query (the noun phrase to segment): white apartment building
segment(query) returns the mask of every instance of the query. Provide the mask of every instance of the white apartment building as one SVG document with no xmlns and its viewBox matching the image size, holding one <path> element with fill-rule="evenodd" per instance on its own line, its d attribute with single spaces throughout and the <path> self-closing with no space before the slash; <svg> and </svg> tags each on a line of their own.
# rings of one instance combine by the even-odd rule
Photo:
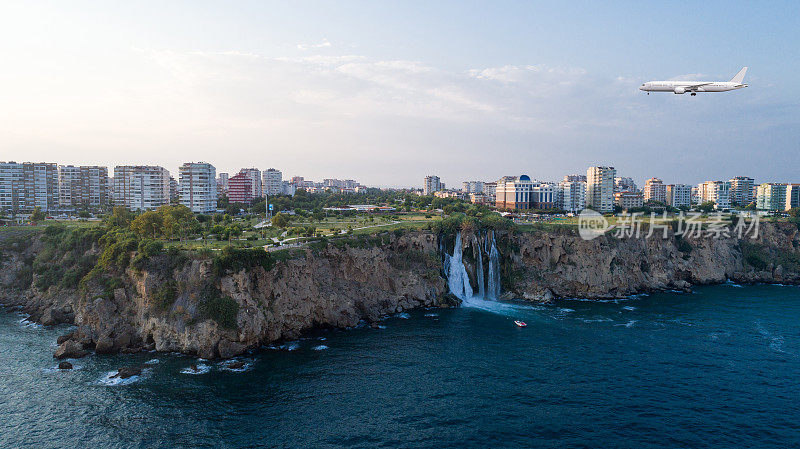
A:
<svg viewBox="0 0 800 449">
<path fill-rule="evenodd" d="M 480 181 L 464 181 L 462 184 L 462 189 L 466 194 L 475 193 L 484 193 L 484 182 Z"/>
<path fill-rule="evenodd" d="M 758 186 L 757 191 L 756 207 L 760 210 L 779 211 L 784 211 L 787 201 L 787 184 L 783 183 L 763 183 Z"/>
<path fill-rule="evenodd" d="M 644 202 L 654 201 L 667 204 L 666 187 L 661 179 L 657 178 L 650 178 L 645 182 L 645 186 L 643 190 L 643 194 Z"/>
<path fill-rule="evenodd" d="M 730 183 L 723 181 L 707 181 L 697 185 L 697 197 L 698 203 L 702 203 L 711 201 L 715 203 L 715 209 L 729 209 L 731 205 L 730 198 Z"/>
<path fill-rule="evenodd" d="M 282 182 L 282 172 L 274 168 L 270 168 L 263 172 L 262 175 L 263 184 L 262 186 L 264 194 L 268 196 L 275 196 L 283 193 Z"/>
<path fill-rule="evenodd" d="M 692 202 L 692 186 L 683 184 L 666 185 L 666 204 L 675 208 L 686 207 L 690 207 Z"/>
<path fill-rule="evenodd" d="M 32 211 L 35 207 L 39 207 L 42 211 L 51 211 L 58 208 L 58 171 L 55 163 L 32 163 L 0 162 L 0 209 L 11 213 Z"/>
<path fill-rule="evenodd" d="M 575 213 L 579 212 L 585 208 L 586 196 L 586 182 L 582 181 L 568 181 L 565 176 L 565 180 L 559 183 L 557 187 L 556 203 L 556 207 L 565 211 Z"/>
<path fill-rule="evenodd" d="M 565 182 L 584 182 L 584 184 L 587 180 L 587 176 L 583 174 L 571 174 L 569 175 L 565 175 L 562 181 Z"/>
<path fill-rule="evenodd" d="M 170 203 L 170 176 L 168 170 L 159 166 L 115 166 L 114 171 L 114 204 L 127 207 L 132 210 L 151 210 Z"/>
<path fill-rule="evenodd" d="M 201 162 L 187 162 L 182 165 L 179 170 L 179 200 L 180 204 L 185 206 L 196 213 L 204 213 L 216 211 L 217 202 L 216 168 L 209 163 Z"/>
<path fill-rule="evenodd" d="M 730 180 L 730 191 L 731 203 L 743 207 L 749 205 L 754 199 L 753 193 L 754 191 L 754 178 L 739 176 Z"/>
<path fill-rule="evenodd" d="M 587 169 L 587 180 L 586 207 L 602 213 L 611 212 L 614 210 L 614 195 L 616 171 L 615 167 L 609 167 L 598 166 Z"/>
<path fill-rule="evenodd" d="M 445 184 L 441 182 L 440 178 L 434 175 L 430 175 L 425 177 L 423 188 L 423 194 L 427 196 L 427 195 L 431 195 L 435 192 L 445 189 Z"/>
</svg>

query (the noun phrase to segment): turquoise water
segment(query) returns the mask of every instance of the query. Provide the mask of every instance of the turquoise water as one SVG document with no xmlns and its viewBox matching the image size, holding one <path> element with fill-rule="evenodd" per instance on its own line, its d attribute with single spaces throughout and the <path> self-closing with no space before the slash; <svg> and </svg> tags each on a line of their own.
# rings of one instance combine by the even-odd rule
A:
<svg viewBox="0 0 800 449">
<path fill-rule="evenodd" d="M 470 308 L 419 311 L 385 320 L 385 328 L 325 332 L 241 359 L 247 363 L 244 373 L 228 371 L 219 363 L 207 362 L 207 374 L 181 374 L 195 359 L 178 355 L 91 356 L 77 361 L 75 372 L 57 372 L 52 355 L 55 337 L 65 330 L 26 325 L 16 313 L 0 314 L 0 447 L 500 447 L 504 446 L 541 447 L 785 447 L 800 444 L 800 287 L 727 285 L 699 288 L 692 294 L 663 293 L 616 302 L 560 301 L 557 305 L 495 304 L 492 311 Z M 135 364 L 147 366 L 145 374 L 129 383 L 115 385 L 105 377 L 118 366 Z M 514 318 L 529 323 L 524 330 L 513 325 Z"/>
</svg>

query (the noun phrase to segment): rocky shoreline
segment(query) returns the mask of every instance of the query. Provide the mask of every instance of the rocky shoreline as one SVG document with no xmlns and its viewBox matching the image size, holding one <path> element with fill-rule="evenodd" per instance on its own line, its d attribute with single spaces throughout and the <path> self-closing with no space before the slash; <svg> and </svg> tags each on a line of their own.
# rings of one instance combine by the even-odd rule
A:
<svg viewBox="0 0 800 449">
<path fill-rule="evenodd" d="M 35 269 L 29 282 L 24 273 L 45 248 L 40 238 L 23 245 L 5 245 L 0 263 L 0 303 L 20 307 L 33 321 L 47 326 L 66 322 L 77 326 L 74 331 L 59 338 L 56 359 L 76 358 L 91 354 L 126 353 L 148 350 L 181 352 L 208 359 L 234 357 L 255 347 L 297 337 L 310 330 L 323 327 L 348 328 L 366 322 L 374 325 L 388 315 L 420 307 L 447 307 L 456 305 L 442 274 L 442 250 L 452 250 L 452 239 L 425 231 L 386 235 L 362 244 L 328 242 L 305 250 L 302 256 L 278 261 L 274 265 L 222 270 L 210 258 L 160 254 L 138 268 L 127 268 L 112 282 L 89 281 L 76 288 L 51 287 L 39 290 Z M 557 298 L 608 299 L 655 291 L 672 290 L 689 291 L 693 285 L 728 282 L 800 284 L 800 234 L 796 225 L 788 223 L 764 223 L 757 239 L 744 241 L 733 237 L 715 239 L 704 237 L 680 239 L 672 234 L 666 239 L 620 239 L 607 235 L 589 241 L 583 240 L 573 230 L 563 229 L 522 233 L 509 231 L 496 233 L 501 256 L 503 297 L 549 303 Z M 479 232 L 462 230 L 463 262 L 473 285 L 477 287 Z M 86 256 L 100 252 L 96 244 L 86 249 Z"/>
</svg>

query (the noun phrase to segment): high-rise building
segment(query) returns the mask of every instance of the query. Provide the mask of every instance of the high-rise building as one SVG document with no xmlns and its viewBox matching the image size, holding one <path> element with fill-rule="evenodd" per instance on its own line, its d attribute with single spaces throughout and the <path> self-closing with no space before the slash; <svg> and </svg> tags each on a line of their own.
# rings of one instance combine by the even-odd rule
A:
<svg viewBox="0 0 800 449">
<path fill-rule="evenodd" d="M 731 204 L 730 201 L 730 183 L 725 181 L 707 181 L 697 185 L 697 197 L 698 203 L 715 202 L 715 209 L 729 209 Z"/>
<path fill-rule="evenodd" d="M 666 185 L 666 204 L 675 208 L 686 207 L 690 207 L 692 200 L 692 186 L 683 184 Z"/>
<path fill-rule="evenodd" d="M 127 207 L 132 210 L 151 210 L 170 203 L 170 174 L 165 168 L 158 166 L 115 166 L 114 171 L 114 204 Z"/>
<path fill-rule="evenodd" d="M 638 191 L 638 187 L 636 185 L 634 181 L 631 177 L 615 177 L 614 182 L 614 191 L 616 192 L 625 191 L 634 192 Z"/>
<path fill-rule="evenodd" d="M 786 193 L 786 197 L 785 210 L 789 210 L 791 209 L 800 207 L 800 184 L 794 183 L 792 184 L 787 184 Z"/>
<path fill-rule="evenodd" d="M 758 186 L 757 191 L 756 207 L 760 210 L 779 211 L 785 210 L 787 199 L 787 183 L 763 183 Z"/>
<path fill-rule="evenodd" d="M 587 182 L 586 207 L 602 213 L 611 212 L 614 210 L 614 195 L 616 171 L 615 167 L 609 167 L 598 166 L 587 169 Z"/>
<path fill-rule="evenodd" d="M 12 213 L 20 210 L 19 194 L 22 184 L 23 171 L 21 163 L 17 163 L 13 162 L 0 162 L 0 212 L 8 213 Z"/>
<path fill-rule="evenodd" d="M 229 175 L 228 173 L 219 173 L 217 179 L 217 196 L 227 195 L 228 191 L 228 187 Z"/>
<path fill-rule="evenodd" d="M 230 203 L 241 203 L 250 204 L 255 197 L 254 194 L 255 189 L 253 186 L 254 182 L 253 178 L 243 171 L 228 179 L 228 197 Z"/>
<path fill-rule="evenodd" d="M 753 202 L 754 179 L 749 177 L 737 176 L 730 180 L 730 196 L 732 205 L 744 207 Z"/>
<path fill-rule="evenodd" d="M 263 190 L 266 195 L 271 196 L 282 194 L 282 171 L 272 168 L 267 169 L 269 170 L 264 171 L 262 175 L 263 181 Z"/>
<path fill-rule="evenodd" d="M 58 170 L 55 163 L 32 163 L 0 162 L 0 210 L 13 213 L 20 212 L 30 212 L 37 206 L 43 211 L 51 211 L 57 209 L 59 196 L 58 183 Z"/>
<path fill-rule="evenodd" d="M 441 181 L 439 177 L 434 175 L 430 175 L 425 177 L 423 188 L 423 195 L 431 195 L 435 192 L 445 189 L 445 185 Z"/>
<path fill-rule="evenodd" d="M 243 173 L 247 176 L 253 181 L 252 186 L 253 191 L 252 192 L 253 198 L 259 198 L 263 196 L 261 173 L 260 169 L 254 168 L 244 168 L 240 170 L 240 173 Z"/>
<path fill-rule="evenodd" d="M 107 168 L 98 166 L 81 166 L 63 165 L 58 167 L 59 189 L 59 208 L 64 209 L 83 207 L 89 207 L 93 208 L 106 207 L 109 203 L 109 181 Z"/>
<path fill-rule="evenodd" d="M 586 183 L 582 181 L 567 181 L 565 176 L 565 180 L 558 184 L 556 200 L 556 207 L 565 211 L 575 213 L 580 211 L 585 208 Z"/>
<path fill-rule="evenodd" d="M 462 184 L 462 189 L 466 194 L 475 193 L 484 193 L 484 182 L 480 181 L 464 181 Z"/>
<path fill-rule="evenodd" d="M 659 202 L 665 204 L 667 203 L 666 191 L 666 187 L 661 179 L 657 178 L 650 178 L 645 182 L 645 186 L 643 190 L 643 197 L 645 202 Z"/>
<path fill-rule="evenodd" d="M 187 162 L 182 165 L 179 170 L 179 198 L 180 204 L 187 207 L 196 213 L 204 213 L 216 210 L 217 199 L 216 176 L 216 170 L 214 166 L 208 163 L 202 162 Z"/>
<path fill-rule="evenodd" d="M 172 176 L 170 176 L 169 181 L 169 199 L 171 204 L 178 203 L 180 202 L 180 186 L 178 181 Z"/>
</svg>

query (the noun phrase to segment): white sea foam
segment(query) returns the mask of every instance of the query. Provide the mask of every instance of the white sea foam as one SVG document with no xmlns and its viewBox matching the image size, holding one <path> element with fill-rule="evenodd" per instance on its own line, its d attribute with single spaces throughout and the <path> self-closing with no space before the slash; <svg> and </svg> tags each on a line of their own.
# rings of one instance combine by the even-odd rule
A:
<svg viewBox="0 0 800 449">
<path fill-rule="evenodd" d="M 410 319 L 410 315 L 407 313 L 403 312 L 395 315 L 395 317 L 403 319 Z"/>
<path fill-rule="evenodd" d="M 192 369 L 192 367 L 187 367 L 181 370 L 180 373 L 183 374 L 196 375 L 205 374 L 210 371 L 210 366 L 205 364 L 200 363 L 196 365 L 196 369 Z"/>
<path fill-rule="evenodd" d="M 563 313 L 569 313 L 574 312 L 574 309 L 568 308 L 558 308 L 558 312 Z"/>
<path fill-rule="evenodd" d="M 160 363 L 160 360 L 158 359 L 151 359 L 147 361 L 146 360 L 145 364 L 150 365 L 154 365 Z"/>
<path fill-rule="evenodd" d="M 436 317 L 440 316 L 436 313 L 427 313 L 423 315 L 426 317 Z"/>
<path fill-rule="evenodd" d="M 106 386 L 123 386 L 132 384 L 137 382 L 147 375 L 148 370 L 144 369 L 146 370 L 142 370 L 142 374 L 138 375 L 132 376 L 126 379 L 123 379 L 119 377 L 112 377 L 119 373 L 117 371 L 110 371 L 106 373 L 103 377 L 96 382 L 96 384 Z"/>
<path fill-rule="evenodd" d="M 320 351 L 328 349 L 329 347 L 325 345 L 320 345 L 313 347 L 313 350 L 318 351 Z"/>
<path fill-rule="evenodd" d="M 631 311 L 636 310 L 636 307 L 632 306 L 623 306 L 622 309 L 624 310 Z"/>
<path fill-rule="evenodd" d="M 324 341 L 328 339 L 325 337 L 318 337 L 317 340 L 322 341 Z"/>
<path fill-rule="evenodd" d="M 380 329 L 385 329 L 388 327 L 384 325 L 378 325 L 377 328 Z"/>
</svg>

